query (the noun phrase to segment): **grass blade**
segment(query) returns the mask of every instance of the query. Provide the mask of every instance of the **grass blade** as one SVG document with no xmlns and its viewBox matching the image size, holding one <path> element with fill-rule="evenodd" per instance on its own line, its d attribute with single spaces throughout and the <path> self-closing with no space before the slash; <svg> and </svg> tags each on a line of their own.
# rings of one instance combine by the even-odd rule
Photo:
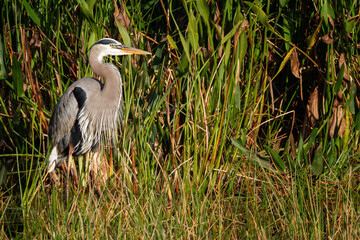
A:
<svg viewBox="0 0 360 240">
<path fill-rule="evenodd" d="M 234 146 L 243 152 L 249 159 L 250 160 L 266 169 L 276 172 L 276 168 L 275 170 L 273 166 L 272 168 L 270 161 L 267 159 L 263 157 L 257 156 L 257 154 L 251 151 L 242 145 L 239 140 L 232 138 L 231 139 L 231 140 Z"/>
<path fill-rule="evenodd" d="M 42 24 L 41 18 L 38 16 L 40 15 L 38 11 L 37 13 L 29 4 L 26 0 L 22 0 L 22 4 L 23 4 L 27 12 L 27 13 L 37 26 L 41 27 L 41 28 L 43 27 Z"/>
<path fill-rule="evenodd" d="M 339 71 L 338 75 L 334 89 L 334 92 L 335 94 L 339 92 L 342 85 L 343 77 L 344 75 L 345 65 L 344 63 L 341 67 L 340 71 Z"/>
<path fill-rule="evenodd" d="M 272 158 L 277 168 L 280 172 L 284 172 L 285 168 L 286 170 L 286 166 L 285 164 L 279 155 L 279 154 L 274 151 L 274 150 L 267 146 L 264 147 L 265 149 Z"/>
<path fill-rule="evenodd" d="M 13 85 L 16 96 L 16 98 L 23 97 L 24 95 L 23 82 L 23 78 L 22 73 L 21 66 L 19 62 L 15 56 L 13 59 L 13 77 L 12 75 L 13 81 Z"/>
<path fill-rule="evenodd" d="M 292 55 L 292 54 L 295 49 L 295 47 L 293 47 L 286 55 L 281 63 L 279 68 L 277 72 L 274 76 L 273 79 L 275 79 L 278 74 L 282 71 L 288 61 Z"/>
</svg>

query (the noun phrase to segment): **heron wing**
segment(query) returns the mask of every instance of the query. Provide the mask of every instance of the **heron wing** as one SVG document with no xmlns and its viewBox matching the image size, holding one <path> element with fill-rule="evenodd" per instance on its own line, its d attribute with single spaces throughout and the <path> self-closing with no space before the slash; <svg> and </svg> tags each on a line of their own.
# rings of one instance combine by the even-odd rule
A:
<svg viewBox="0 0 360 240">
<path fill-rule="evenodd" d="M 81 109 L 87 101 L 91 101 L 92 97 L 96 92 L 100 92 L 103 86 L 103 85 L 99 80 L 92 78 L 82 78 L 71 84 L 60 99 L 55 107 L 52 115 L 50 120 L 49 129 L 49 138 L 52 146 L 57 146 L 57 151 L 62 157 L 66 157 L 67 155 L 66 151 L 69 145 L 72 130 L 76 122 L 78 114 Z"/>
</svg>

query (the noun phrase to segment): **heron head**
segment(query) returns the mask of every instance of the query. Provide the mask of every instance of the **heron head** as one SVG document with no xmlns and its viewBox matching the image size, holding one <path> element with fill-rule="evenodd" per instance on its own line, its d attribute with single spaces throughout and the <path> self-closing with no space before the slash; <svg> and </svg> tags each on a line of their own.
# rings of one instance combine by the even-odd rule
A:
<svg viewBox="0 0 360 240">
<path fill-rule="evenodd" d="M 126 46 L 115 40 L 110 38 L 104 38 L 99 40 L 90 48 L 90 52 L 91 50 L 95 50 L 97 51 L 99 55 L 99 59 L 101 59 L 106 56 L 113 55 L 117 56 L 124 55 L 138 54 L 142 55 L 151 54 L 150 52 L 145 51 L 131 47 Z"/>
</svg>

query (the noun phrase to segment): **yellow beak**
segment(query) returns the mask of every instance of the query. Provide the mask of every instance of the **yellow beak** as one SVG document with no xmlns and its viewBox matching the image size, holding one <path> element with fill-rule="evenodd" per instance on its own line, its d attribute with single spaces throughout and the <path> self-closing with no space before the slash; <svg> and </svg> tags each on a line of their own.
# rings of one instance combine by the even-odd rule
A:
<svg viewBox="0 0 360 240">
<path fill-rule="evenodd" d="M 115 45 L 115 48 L 119 49 L 119 50 L 125 54 L 134 54 L 147 55 L 151 55 L 151 53 L 146 51 L 123 45 Z"/>
</svg>

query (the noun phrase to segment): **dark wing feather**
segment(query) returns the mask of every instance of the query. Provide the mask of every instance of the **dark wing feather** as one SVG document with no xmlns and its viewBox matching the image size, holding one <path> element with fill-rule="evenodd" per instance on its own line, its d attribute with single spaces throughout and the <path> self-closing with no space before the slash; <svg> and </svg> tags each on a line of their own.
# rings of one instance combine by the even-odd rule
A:
<svg viewBox="0 0 360 240">
<path fill-rule="evenodd" d="M 62 154 L 68 146 L 70 138 L 70 133 L 76 119 L 79 110 L 77 101 L 73 93 L 73 88 L 70 87 L 64 94 L 60 99 L 54 109 L 50 120 L 49 129 L 49 138 L 51 141 L 52 145 L 58 145 L 58 152 Z"/>
</svg>

